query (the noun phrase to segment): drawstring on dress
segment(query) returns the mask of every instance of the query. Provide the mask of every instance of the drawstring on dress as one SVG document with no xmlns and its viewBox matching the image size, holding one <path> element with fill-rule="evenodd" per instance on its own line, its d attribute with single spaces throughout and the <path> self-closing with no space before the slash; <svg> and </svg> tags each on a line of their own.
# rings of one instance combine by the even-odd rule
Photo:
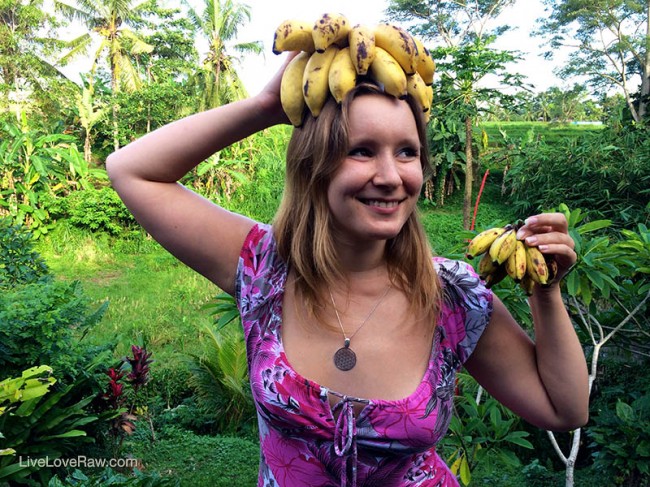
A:
<svg viewBox="0 0 650 487">
<path fill-rule="evenodd" d="M 356 436 L 357 432 L 354 411 L 353 399 L 343 395 L 341 400 L 332 409 L 333 413 L 340 410 L 336 423 L 334 435 L 334 450 L 337 456 L 341 457 L 343 462 L 341 481 L 341 487 L 348 487 L 347 473 L 348 465 L 351 460 L 351 465 L 352 477 L 350 487 L 356 487 L 357 483 L 357 451 Z"/>
</svg>

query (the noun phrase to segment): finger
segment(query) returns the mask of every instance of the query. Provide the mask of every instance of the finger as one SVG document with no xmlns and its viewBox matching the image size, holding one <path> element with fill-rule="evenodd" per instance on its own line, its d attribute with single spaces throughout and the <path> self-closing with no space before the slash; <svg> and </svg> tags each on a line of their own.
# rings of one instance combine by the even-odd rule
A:
<svg viewBox="0 0 650 487">
<path fill-rule="evenodd" d="M 546 245 L 551 245 L 555 244 L 560 245 L 565 245 L 571 249 L 575 249 L 575 242 L 569 234 L 560 232 L 551 231 L 546 233 L 538 233 L 526 236 L 524 240 L 527 245 L 540 247 Z"/>
<path fill-rule="evenodd" d="M 523 226 L 518 229 L 517 236 L 518 240 L 524 240 L 531 236 L 548 233 L 556 231 L 563 233 L 568 233 L 568 223 L 564 215 L 560 213 L 544 213 L 532 216 L 526 219 Z"/>
<path fill-rule="evenodd" d="M 531 216 L 525 220 L 525 227 L 532 231 L 538 231 L 539 228 L 550 227 L 560 231 L 568 231 L 568 222 L 564 214 L 555 212 L 557 213 L 543 213 Z"/>
</svg>

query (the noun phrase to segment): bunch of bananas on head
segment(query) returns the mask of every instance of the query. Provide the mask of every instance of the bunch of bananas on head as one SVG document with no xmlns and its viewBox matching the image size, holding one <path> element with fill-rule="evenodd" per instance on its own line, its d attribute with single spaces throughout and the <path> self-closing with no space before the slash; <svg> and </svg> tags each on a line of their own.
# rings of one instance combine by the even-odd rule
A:
<svg viewBox="0 0 650 487">
<path fill-rule="evenodd" d="M 524 223 L 520 221 L 514 224 L 509 224 L 504 227 L 496 227 L 485 230 L 476 235 L 468 244 L 466 255 L 470 259 L 481 255 L 478 265 L 478 272 L 488 288 L 496 284 L 509 276 L 522 286 L 527 295 L 531 295 L 535 285 L 548 286 L 553 282 L 557 275 L 557 264 L 553 257 L 542 254 L 537 247 L 528 246 L 524 241 L 517 239 L 516 233 Z"/>
<path fill-rule="evenodd" d="M 433 97 L 432 87 L 435 64 L 428 51 L 420 41 L 398 26 L 383 23 L 373 27 L 361 25 L 351 26 L 345 15 L 326 13 L 314 22 L 290 19 L 281 23 L 275 31 L 273 49 L 274 54 L 289 51 L 301 51 L 291 61 L 285 70 L 281 84 L 281 100 L 283 108 L 291 123 L 297 127 L 302 125 L 305 106 L 317 118 L 330 93 L 339 104 L 348 92 L 355 86 L 360 77 L 368 76 L 383 86 L 385 92 L 403 100 L 409 94 L 419 101 L 427 121 Z"/>
</svg>

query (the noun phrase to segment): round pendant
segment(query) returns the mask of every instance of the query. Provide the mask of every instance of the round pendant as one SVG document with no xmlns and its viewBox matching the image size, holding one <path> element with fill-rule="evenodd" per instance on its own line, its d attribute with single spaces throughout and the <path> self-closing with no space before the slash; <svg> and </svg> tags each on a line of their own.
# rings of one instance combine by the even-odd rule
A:
<svg viewBox="0 0 650 487">
<path fill-rule="evenodd" d="M 342 347 L 335 352 L 334 359 L 334 363 L 337 368 L 342 371 L 348 371 L 352 369 L 356 364 L 356 355 L 350 348 L 346 347 Z"/>
</svg>

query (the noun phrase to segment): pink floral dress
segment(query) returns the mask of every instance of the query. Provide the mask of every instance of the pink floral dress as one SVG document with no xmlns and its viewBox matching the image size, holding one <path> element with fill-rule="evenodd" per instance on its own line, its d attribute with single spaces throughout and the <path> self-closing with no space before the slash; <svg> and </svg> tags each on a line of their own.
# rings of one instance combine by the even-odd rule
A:
<svg viewBox="0 0 650 487">
<path fill-rule="evenodd" d="M 250 232 L 243 246 L 238 265 L 236 298 L 241 314 L 246 343 L 250 380 L 258 416 L 260 439 L 260 466 L 258 486 L 290 487 L 307 486 L 416 486 L 439 487 L 458 486 L 457 480 L 436 452 L 436 445 L 446 432 L 451 418 L 456 372 L 472 352 L 491 315 L 493 294 L 486 289 L 469 264 L 435 257 L 435 266 L 445 290 L 442 314 L 434 336 L 428 369 L 416 390 L 405 399 L 393 401 L 354 398 L 339 394 L 299 375 L 288 363 L 281 339 L 282 303 L 288 268 L 278 253 L 271 226 L 258 224 Z M 355 418 L 353 402 L 364 404 L 362 411 Z M 332 393 L 341 400 L 332 408 L 328 399 Z"/>
</svg>

